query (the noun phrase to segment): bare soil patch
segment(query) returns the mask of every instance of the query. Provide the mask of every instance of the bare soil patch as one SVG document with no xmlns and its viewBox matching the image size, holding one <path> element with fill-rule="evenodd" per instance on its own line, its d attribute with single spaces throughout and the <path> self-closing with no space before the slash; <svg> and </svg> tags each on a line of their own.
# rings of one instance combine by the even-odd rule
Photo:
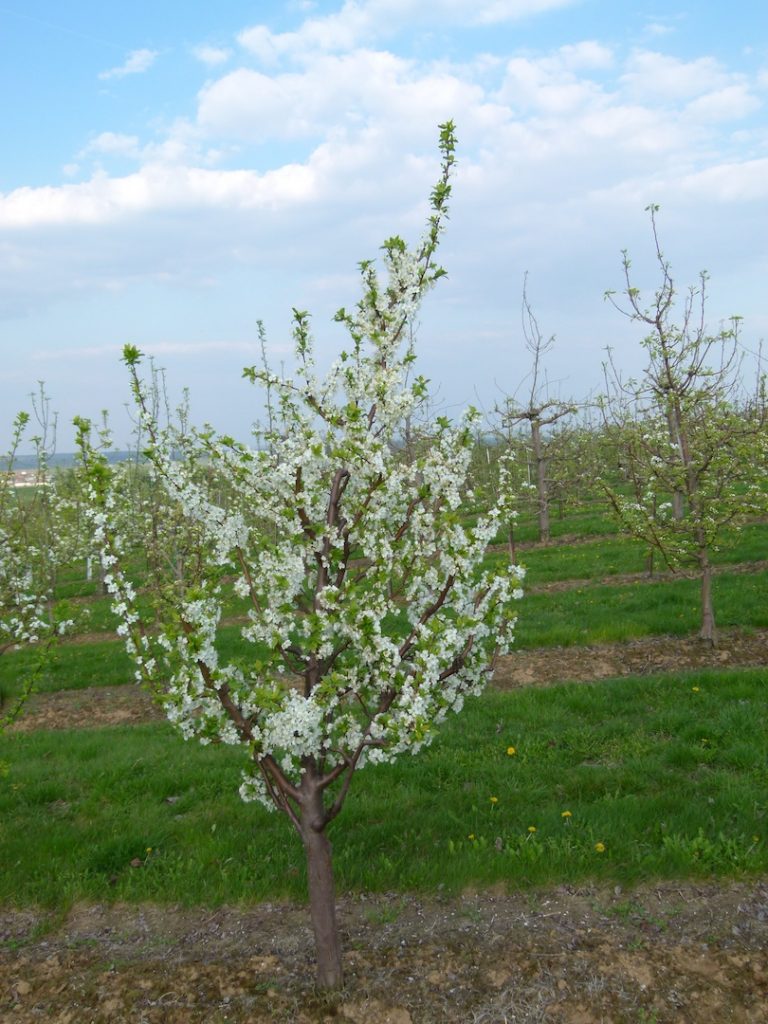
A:
<svg viewBox="0 0 768 1024">
<path fill-rule="evenodd" d="M 768 885 L 760 882 L 662 884 L 624 892 L 621 888 L 563 887 L 534 893 L 470 892 L 459 898 L 431 899 L 400 895 L 348 896 L 338 901 L 345 948 L 346 989 L 333 999 L 319 997 L 313 990 L 313 946 L 306 908 L 285 903 L 205 911 L 153 906 L 77 906 L 59 923 L 33 911 L 0 912 L 0 1018 L 7 1024 L 99 1024 L 129 1022 L 148 1024 L 259 1024 L 263 1022 L 387 1024 L 624 1024 L 684 1024 L 765 1023 L 768 993 Z"/>
<path fill-rule="evenodd" d="M 511 689 L 570 681 L 585 682 L 628 675 L 643 675 L 711 667 L 732 668 L 743 666 L 768 666 L 768 630 L 747 631 L 721 631 L 718 648 L 713 649 L 694 637 L 654 637 L 613 644 L 550 648 L 516 652 L 499 660 L 492 684 L 497 689 Z M 163 719 L 162 713 L 153 703 L 150 694 L 131 684 L 123 686 L 95 687 L 35 695 L 28 704 L 22 717 L 13 727 L 15 731 L 82 728 L 135 724 Z"/>
<path fill-rule="evenodd" d="M 9 730 L 13 732 L 25 732 L 43 729 L 75 729 L 138 724 L 145 722 L 163 720 L 165 716 L 150 694 L 133 683 L 122 686 L 99 687 L 93 686 L 76 690 L 66 690 L 32 695 L 26 706 L 23 714 Z"/>
<path fill-rule="evenodd" d="M 768 667 L 768 629 L 750 631 L 732 630 L 720 632 L 717 647 L 713 648 L 695 636 L 681 637 L 648 637 L 620 643 L 567 647 L 557 647 L 517 652 L 499 660 L 492 684 L 495 688 L 504 689 L 548 685 L 560 682 L 590 682 L 608 678 L 714 668 Z"/>
</svg>

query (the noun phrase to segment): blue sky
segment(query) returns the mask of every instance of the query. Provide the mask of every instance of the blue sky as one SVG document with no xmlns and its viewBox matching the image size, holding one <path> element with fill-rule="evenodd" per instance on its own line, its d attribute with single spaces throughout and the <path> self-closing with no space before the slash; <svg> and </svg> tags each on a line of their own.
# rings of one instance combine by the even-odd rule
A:
<svg viewBox="0 0 768 1024">
<path fill-rule="evenodd" d="M 382 240 L 395 232 L 416 240 L 437 169 L 437 123 L 456 120 L 460 154 L 451 217 L 440 257 L 450 276 L 427 298 L 417 333 L 420 367 L 449 413 L 478 402 L 486 409 L 524 385 L 528 364 L 519 321 L 523 274 L 543 333 L 557 336 L 546 366 L 553 391 L 579 400 L 599 387 L 606 345 L 628 374 L 641 369 L 640 332 L 603 301 L 605 289 L 621 287 L 620 251 L 630 249 L 638 285 L 652 291 L 656 281 L 646 205 L 660 203 L 659 234 L 682 292 L 704 267 L 711 273 L 708 320 L 713 328 L 732 313 L 744 316 L 743 345 L 754 351 L 768 326 L 765 300 L 768 265 L 768 5 L 665 0 L 665 4 L 584 0 L 404 0 L 208 4 L 204 3 L 0 0 L 0 437 L 41 378 L 63 423 L 110 408 L 119 444 L 128 437 L 126 378 L 118 357 L 125 341 L 155 355 L 175 391 L 190 386 L 194 418 L 244 436 L 258 412 L 257 396 L 239 376 L 257 357 L 257 319 L 265 321 L 273 364 L 290 366 L 290 307 L 310 309 L 321 359 L 330 360 L 344 341 L 331 313 L 356 299 L 358 261 L 375 255 Z M 66 427 L 58 447 L 71 446 Z"/>
</svg>

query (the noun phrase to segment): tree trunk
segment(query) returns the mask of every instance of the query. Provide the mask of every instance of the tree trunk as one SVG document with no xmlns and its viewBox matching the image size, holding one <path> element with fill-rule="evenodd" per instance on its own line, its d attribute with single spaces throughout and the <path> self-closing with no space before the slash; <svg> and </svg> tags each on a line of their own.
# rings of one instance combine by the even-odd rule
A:
<svg viewBox="0 0 768 1024">
<path fill-rule="evenodd" d="M 103 595 L 107 595 L 109 591 L 106 584 L 106 570 L 100 560 L 99 562 L 99 592 Z"/>
<path fill-rule="evenodd" d="M 684 496 L 682 492 L 678 490 L 675 490 L 672 496 L 673 516 L 676 522 L 681 522 L 684 516 Z"/>
<path fill-rule="evenodd" d="M 322 792 L 318 789 L 312 790 L 310 781 L 306 798 L 302 801 L 301 834 L 307 860 L 307 871 L 311 918 L 315 939 L 317 963 L 317 986 L 326 990 L 340 988 L 343 982 L 340 939 L 336 915 L 331 844 L 324 830 L 325 825 Z M 301 788 L 305 790 L 305 782 L 309 782 L 306 776 Z"/>
<path fill-rule="evenodd" d="M 549 542 L 550 538 L 549 503 L 546 474 L 547 468 L 547 461 L 543 448 L 539 423 L 532 419 L 531 424 L 532 445 L 536 466 L 537 478 L 536 482 L 538 507 L 539 541 L 545 544 Z"/>
<path fill-rule="evenodd" d="M 688 463 L 687 454 L 687 446 L 684 441 L 681 425 L 681 419 L 679 410 L 671 406 L 667 411 L 667 418 L 670 441 L 679 451 L 682 464 L 687 467 Z M 673 516 L 676 522 L 682 521 L 684 514 L 684 492 L 677 487 L 673 492 L 672 498 Z"/>
<path fill-rule="evenodd" d="M 655 565 L 655 548 L 650 546 L 646 558 L 646 572 L 649 577 L 653 577 Z"/>
<path fill-rule="evenodd" d="M 701 574 L 701 624 L 700 637 L 714 647 L 716 643 L 716 634 L 712 595 L 712 570 L 706 552 L 700 558 Z"/>
<path fill-rule="evenodd" d="M 509 559 L 511 564 L 515 565 L 517 561 L 516 554 L 516 544 L 514 528 L 514 520 L 510 520 L 508 526 L 508 533 L 507 538 Z"/>
</svg>

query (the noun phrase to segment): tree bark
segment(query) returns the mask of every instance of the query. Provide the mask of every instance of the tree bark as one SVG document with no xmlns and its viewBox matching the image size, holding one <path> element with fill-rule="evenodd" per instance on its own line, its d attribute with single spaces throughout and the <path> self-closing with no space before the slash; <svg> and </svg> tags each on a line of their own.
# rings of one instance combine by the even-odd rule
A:
<svg viewBox="0 0 768 1024">
<path fill-rule="evenodd" d="M 670 440 L 679 451 L 682 464 L 687 468 L 689 461 L 687 455 L 687 450 L 681 426 L 681 420 L 679 409 L 671 407 L 667 409 L 667 418 Z M 684 495 L 682 489 L 676 488 L 673 492 L 672 499 L 674 521 L 681 522 L 684 516 Z"/>
<path fill-rule="evenodd" d="M 655 550 L 653 546 L 650 546 L 646 558 L 646 572 L 649 577 L 653 577 L 655 566 Z"/>
<path fill-rule="evenodd" d="M 332 846 L 324 830 L 325 824 L 322 791 L 312 785 L 306 775 L 301 787 L 305 792 L 305 798 L 302 802 L 301 833 L 306 855 L 311 920 L 315 939 L 317 962 L 317 986 L 325 990 L 340 988 L 343 982 L 340 938 L 336 916 L 335 895 L 332 862 Z M 305 788 L 307 781 L 311 784 Z"/>
<path fill-rule="evenodd" d="M 510 520 L 508 525 L 507 540 L 509 558 L 512 565 L 516 564 L 517 560 L 516 544 L 514 526 L 514 521 Z"/>
<path fill-rule="evenodd" d="M 675 521 L 680 522 L 684 516 L 684 497 L 682 492 L 678 490 L 675 490 L 672 495 L 673 515 Z"/>
<path fill-rule="evenodd" d="M 701 576 L 701 624 L 700 637 L 714 647 L 716 643 L 716 634 L 712 595 L 712 571 L 706 551 L 700 558 Z"/>
<path fill-rule="evenodd" d="M 549 502 L 546 474 L 547 468 L 547 460 L 543 449 L 540 424 L 532 419 L 531 424 L 532 445 L 534 457 L 536 463 L 539 537 L 540 542 L 546 544 L 550 542 Z"/>
</svg>

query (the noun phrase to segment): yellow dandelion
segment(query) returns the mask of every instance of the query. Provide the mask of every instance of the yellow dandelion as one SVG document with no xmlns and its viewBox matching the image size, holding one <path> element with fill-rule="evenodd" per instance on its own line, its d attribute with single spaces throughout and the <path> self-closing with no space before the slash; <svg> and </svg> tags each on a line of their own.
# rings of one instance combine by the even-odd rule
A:
<svg viewBox="0 0 768 1024">
<path fill-rule="evenodd" d="M 147 854 L 151 854 L 153 848 L 152 847 L 148 847 L 147 846 L 146 851 Z"/>
<path fill-rule="evenodd" d="M 692 688 L 692 692 L 696 693 L 700 692 L 700 687 L 697 686 L 693 686 Z"/>
<path fill-rule="evenodd" d="M 532 834 L 537 832 L 537 827 L 533 825 L 529 825 L 527 831 Z"/>
<path fill-rule="evenodd" d="M 596 852 L 601 854 L 606 851 L 606 847 L 603 842 L 596 843 L 594 848 Z"/>
<path fill-rule="evenodd" d="M 570 819 L 572 816 L 572 812 L 568 811 L 570 810 L 566 810 L 562 812 L 561 813 L 561 817 L 565 819 Z"/>
<path fill-rule="evenodd" d="M 515 747 L 513 746 L 509 746 L 506 751 L 507 755 L 510 756 L 515 756 L 517 752 Z"/>
<path fill-rule="evenodd" d="M 494 796 L 489 797 L 491 805 L 492 804 L 497 804 L 498 802 L 498 797 Z"/>
<path fill-rule="evenodd" d="M 474 841 L 475 839 L 475 835 L 473 834 L 469 834 L 467 838 L 468 838 L 469 841 Z"/>
</svg>

